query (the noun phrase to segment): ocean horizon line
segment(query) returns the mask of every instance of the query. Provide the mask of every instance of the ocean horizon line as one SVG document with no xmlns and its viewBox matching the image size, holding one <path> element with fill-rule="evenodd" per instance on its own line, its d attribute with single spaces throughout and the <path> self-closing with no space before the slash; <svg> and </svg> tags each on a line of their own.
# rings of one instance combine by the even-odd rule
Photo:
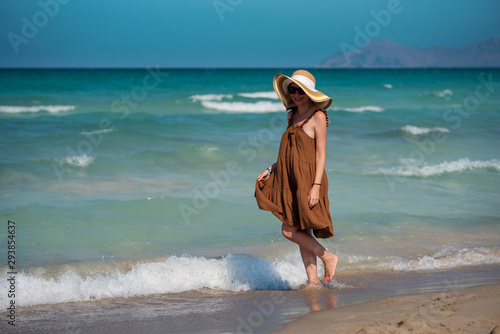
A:
<svg viewBox="0 0 500 334">
<path fill-rule="evenodd" d="M 297 66 L 295 67 L 159 67 L 159 69 L 170 70 L 269 70 L 274 69 L 293 70 L 298 68 L 307 70 L 322 71 L 340 70 L 341 71 L 366 70 L 496 70 L 500 69 L 500 67 L 361 67 L 351 68 L 335 67 L 329 68 L 301 66 Z M 116 67 L 37 67 L 0 67 L 0 70 L 143 70 L 146 68 L 152 67 L 152 65 L 148 65 L 146 66 Z"/>
</svg>

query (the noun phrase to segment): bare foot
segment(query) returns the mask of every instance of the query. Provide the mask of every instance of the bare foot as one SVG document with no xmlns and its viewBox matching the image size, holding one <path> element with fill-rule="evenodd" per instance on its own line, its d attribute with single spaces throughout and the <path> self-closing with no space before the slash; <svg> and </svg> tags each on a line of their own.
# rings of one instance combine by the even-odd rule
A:
<svg viewBox="0 0 500 334">
<path fill-rule="evenodd" d="M 336 268 L 338 263 L 338 258 L 336 255 L 329 253 L 330 254 L 324 261 L 323 259 L 325 269 L 325 273 L 323 281 L 324 284 L 327 284 L 332 281 L 333 277 L 334 277 Z"/>
<path fill-rule="evenodd" d="M 301 291 L 316 289 L 319 289 L 323 287 L 320 281 L 318 280 L 314 281 L 310 281 L 307 283 L 308 284 L 299 290 Z"/>
</svg>

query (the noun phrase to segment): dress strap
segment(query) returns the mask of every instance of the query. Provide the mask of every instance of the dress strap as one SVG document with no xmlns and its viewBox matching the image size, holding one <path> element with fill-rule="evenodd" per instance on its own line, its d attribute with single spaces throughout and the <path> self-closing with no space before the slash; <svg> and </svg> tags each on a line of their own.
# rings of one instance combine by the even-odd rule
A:
<svg viewBox="0 0 500 334">
<path fill-rule="evenodd" d="M 315 114 L 319 111 L 317 110 L 316 110 L 310 114 L 303 122 L 300 126 L 302 128 Z"/>
<path fill-rule="evenodd" d="M 327 123 L 327 128 L 330 123 L 328 116 L 326 111 L 319 109 L 317 110 L 316 110 L 307 117 L 300 126 L 302 128 L 315 114 L 319 111 L 323 112 L 325 114 Z"/>
</svg>

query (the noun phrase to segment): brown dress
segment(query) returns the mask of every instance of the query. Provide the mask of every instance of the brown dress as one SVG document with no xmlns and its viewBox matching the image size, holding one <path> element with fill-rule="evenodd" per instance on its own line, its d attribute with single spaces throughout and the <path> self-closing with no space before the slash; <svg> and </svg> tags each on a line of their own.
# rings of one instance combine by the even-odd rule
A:
<svg viewBox="0 0 500 334">
<path fill-rule="evenodd" d="M 329 209 L 328 190 L 328 183 L 326 172 L 323 172 L 320 190 L 319 203 L 310 210 L 308 204 L 308 194 L 314 181 L 316 169 L 316 141 L 304 132 L 302 127 L 316 114 L 316 110 L 300 125 L 290 125 L 282 136 L 276 167 L 267 180 L 261 180 L 256 182 L 255 196 L 260 209 L 270 211 L 284 223 L 289 226 L 301 229 L 312 229 L 317 238 L 328 238 L 333 237 L 333 228 Z"/>
</svg>

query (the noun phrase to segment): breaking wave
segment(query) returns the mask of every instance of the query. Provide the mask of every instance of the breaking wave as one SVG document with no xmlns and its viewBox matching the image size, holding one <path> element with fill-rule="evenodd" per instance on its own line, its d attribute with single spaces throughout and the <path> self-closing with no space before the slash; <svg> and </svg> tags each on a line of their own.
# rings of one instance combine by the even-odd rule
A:
<svg viewBox="0 0 500 334">
<path fill-rule="evenodd" d="M 232 95 L 226 94 L 207 94 L 203 95 L 196 95 L 190 96 L 190 98 L 193 102 L 200 101 L 220 101 L 225 98 L 229 99 L 233 97 Z"/>
<path fill-rule="evenodd" d="M 407 259 L 397 256 L 388 256 L 384 257 L 370 256 L 346 256 L 345 264 L 354 269 L 377 269 L 399 271 L 411 271 L 438 270 L 449 269 L 468 266 L 495 264 L 500 263 L 500 250 L 490 249 L 479 247 L 473 248 L 449 249 L 444 249 L 432 255 L 426 255 L 412 259 Z"/>
<path fill-rule="evenodd" d="M 428 95 L 436 97 L 445 97 L 453 95 L 453 93 L 450 89 L 446 89 L 440 92 L 434 92 L 428 93 Z"/>
<path fill-rule="evenodd" d="M 216 290 L 238 291 L 259 290 L 287 290 L 299 287 L 307 282 L 307 277 L 299 263 L 273 261 L 244 255 L 228 255 L 218 259 L 184 256 L 179 257 L 173 256 L 162 261 L 131 264 L 126 261 L 122 263 L 99 262 L 87 263 L 84 267 L 78 264 L 66 265 L 63 271 L 53 274 L 48 267 L 33 268 L 28 272 L 17 273 L 16 281 L 21 287 L 16 302 L 20 306 L 96 300 L 107 298 L 124 298 L 156 294 L 175 293 L 206 288 Z M 7 289 L 7 268 L 0 276 L 2 290 Z M 4 307 L 8 304 L 7 294 L 4 290 L 0 297 L 0 305 Z M 342 285 L 332 281 L 331 286 L 343 287 Z"/>
<path fill-rule="evenodd" d="M 279 99 L 274 92 L 257 92 L 253 93 L 241 93 L 237 94 L 238 99 L 234 99 L 233 95 L 220 94 L 216 94 L 194 95 L 189 98 L 194 102 L 200 102 L 203 108 L 229 113 L 258 113 L 269 112 L 284 111 L 284 106 L 280 103 L 269 101 L 269 99 L 275 100 Z M 250 102 L 246 102 L 245 99 L 266 99 L 262 101 Z"/>
<path fill-rule="evenodd" d="M 329 109 L 336 111 L 341 111 L 356 112 L 360 112 L 358 113 L 369 111 L 376 112 L 380 112 L 384 111 L 384 109 L 378 106 L 363 106 L 355 108 L 341 107 L 332 107 Z"/>
<path fill-rule="evenodd" d="M 275 103 L 267 101 L 259 101 L 254 103 L 238 102 L 223 102 L 205 101 L 201 101 L 204 108 L 227 112 L 240 113 L 250 113 L 269 112 L 284 111 L 284 107 L 282 103 Z"/>
<path fill-rule="evenodd" d="M 177 293 L 186 291 L 206 289 L 231 291 L 268 290 L 287 290 L 300 288 L 307 280 L 299 255 L 286 259 L 272 261 L 256 257 L 230 254 L 221 258 L 213 259 L 202 257 L 183 256 L 139 262 L 124 261 L 65 264 L 57 269 L 49 266 L 33 267 L 16 275 L 16 284 L 23 287 L 19 290 L 16 302 L 19 306 L 27 306 L 96 300 L 107 298 L 126 298 L 158 294 Z M 406 259 L 396 256 L 379 257 L 375 256 L 340 255 L 344 264 L 342 270 L 357 270 L 378 271 L 382 270 L 401 271 L 439 270 L 459 267 L 500 263 L 500 250 L 477 247 L 476 248 L 444 249 L 434 254 L 411 259 Z M 6 307 L 8 302 L 7 293 L 9 282 L 8 269 L 6 268 L 0 273 L 0 307 Z M 328 286 L 338 288 L 350 287 L 334 280 Z"/>
<path fill-rule="evenodd" d="M 79 155 L 69 156 L 65 158 L 57 160 L 62 164 L 64 164 L 68 165 L 72 167 L 86 167 L 92 163 L 93 162 L 95 158 L 91 156 L 85 154 L 81 154 L 83 155 Z"/>
<path fill-rule="evenodd" d="M 239 93 L 238 95 L 243 97 L 250 98 L 257 98 L 276 99 L 280 99 L 274 91 L 269 91 L 271 92 L 264 92 L 246 93 Z"/>
<path fill-rule="evenodd" d="M 62 105 L 50 105 L 48 106 L 0 106 L 0 112 L 9 113 L 23 113 L 27 112 L 34 113 L 42 111 L 46 111 L 50 113 L 56 113 L 73 110 L 77 107 L 76 106 Z"/>
<path fill-rule="evenodd" d="M 447 173 L 470 171 L 481 169 L 488 169 L 496 171 L 500 171 L 500 161 L 495 159 L 484 161 L 472 161 L 467 158 L 463 158 L 458 160 L 449 162 L 447 161 L 439 164 L 431 165 L 426 163 L 422 165 L 413 165 L 409 164 L 402 166 L 384 169 L 380 169 L 379 173 L 386 175 L 409 176 L 426 177 L 440 175 Z"/>
<path fill-rule="evenodd" d="M 412 135 L 420 135 L 427 134 L 432 132 L 436 132 L 449 133 L 450 131 L 446 128 L 437 127 L 431 128 L 423 128 L 410 125 L 405 125 L 407 126 L 402 127 L 401 130 Z"/>
</svg>

